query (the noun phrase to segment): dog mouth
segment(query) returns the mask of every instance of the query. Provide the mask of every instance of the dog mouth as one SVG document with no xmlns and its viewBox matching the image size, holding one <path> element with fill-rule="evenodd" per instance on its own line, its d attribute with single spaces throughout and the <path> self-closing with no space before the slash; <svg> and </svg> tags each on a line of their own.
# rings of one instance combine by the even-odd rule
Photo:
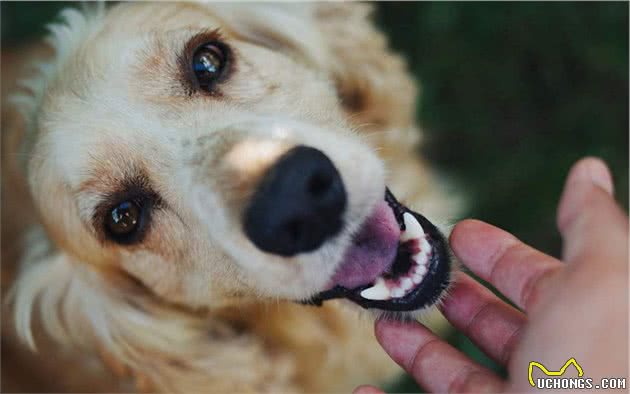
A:
<svg viewBox="0 0 630 394">
<path fill-rule="evenodd" d="M 450 257 L 444 236 L 428 219 L 398 202 L 391 192 L 387 188 L 384 201 L 378 204 L 371 216 L 367 218 L 345 254 L 342 262 L 328 284 L 326 289 L 304 303 L 319 305 L 328 299 L 346 298 L 364 308 L 388 311 L 413 311 L 429 307 L 436 303 L 450 283 Z"/>
</svg>

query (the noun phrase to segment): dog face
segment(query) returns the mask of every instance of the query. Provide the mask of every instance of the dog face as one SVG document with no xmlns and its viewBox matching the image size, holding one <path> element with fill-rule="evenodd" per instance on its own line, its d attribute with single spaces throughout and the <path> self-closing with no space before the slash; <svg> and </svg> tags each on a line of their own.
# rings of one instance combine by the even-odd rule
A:
<svg viewBox="0 0 630 394">
<path fill-rule="evenodd" d="M 121 272 L 138 281 L 164 301 L 192 307 L 218 307 L 249 299 L 321 300 L 344 296 L 367 308 L 390 310 L 414 310 L 433 303 L 448 282 L 448 259 L 442 235 L 424 218 L 400 205 L 390 193 L 387 199 L 383 163 L 363 137 L 354 131 L 339 97 L 339 82 L 334 80 L 334 71 L 339 65 L 327 41 L 318 36 L 318 25 L 309 18 L 308 7 L 297 7 L 287 15 L 266 11 L 242 13 L 236 21 L 230 7 L 161 3 L 119 5 L 105 13 L 71 23 L 70 32 L 57 31 L 58 58 L 41 102 L 28 170 L 30 186 L 47 232 L 69 260 L 99 272 Z M 274 22 L 308 26 L 296 42 L 277 30 L 260 28 L 265 18 L 277 18 Z"/>
</svg>

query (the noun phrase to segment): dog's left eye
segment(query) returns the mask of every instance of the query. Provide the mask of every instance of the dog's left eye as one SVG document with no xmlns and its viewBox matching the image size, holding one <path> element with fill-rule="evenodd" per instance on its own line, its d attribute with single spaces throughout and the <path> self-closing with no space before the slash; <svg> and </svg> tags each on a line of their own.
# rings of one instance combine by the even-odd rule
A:
<svg viewBox="0 0 630 394">
<path fill-rule="evenodd" d="M 145 210 L 143 204 L 137 201 L 123 201 L 114 206 L 106 213 L 105 222 L 106 231 L 109 238 L 119 243 L 126 244 L 134 242 L 138 237 L 144 223 L 144 218 Z"/>
<path fill-rule="evenodd" d="M 198 87 L 209 92 L 214 86 L 221 78 L 225 70 L 228 59 L 228 55 L 226 47 L 222 44 L 218 42 L 210 42 L 202 45 L 196 49 L 192 58 L 192 67 Z"/>
</svg>

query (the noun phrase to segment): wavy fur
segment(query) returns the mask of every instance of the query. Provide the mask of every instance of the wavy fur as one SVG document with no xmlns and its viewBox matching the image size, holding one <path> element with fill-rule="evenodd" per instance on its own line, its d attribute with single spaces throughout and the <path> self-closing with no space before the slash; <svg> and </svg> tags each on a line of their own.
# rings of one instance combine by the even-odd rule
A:
<svg viewBox="0 0 630 394">
<path fill-rule="evenodd" d="M 10 158 L 23 162 L 15 174 L 31 181 L 30 195 L 39 214 L 26 235 L 11 291 L 12 328 L 3 330 L 4 338 L 18 337 L 43 355 L 34 366 L 61 353 L 74 359 L 97 358 L 119 376 L 119 390 L 127 390 L 134 381 L 138 390 L 239 392 L 262 391 L 275 392 L 349 390 L 359 383 L 389 379 L 399 371 L 376 345 L 369 322 L 357 320 L 358 311 L 334 301 L 317 310 L 283 301 L 285 294 L 269 295 L 274 289 L 255 287 L 264 280 L 233 264 L 233 260 L 268 259 L 240 245 L 238 234 L 219 234 L 216 245 L 179 245 L 182 238 L 197 242 L 206 229 L 182 233 L 154 235 L 155 251 L 118 251 L 100 244 L 80 220 L 104 192 L 85 192 L 95 185 L 85 182 L 77 185 L 50 169 L 60 162 L 79 163 L 80 149 L 59 152 L 54 149 L 88 137 L 77 135 L 65 141 L 85 111 L 67 112 L 88 102 L 93 107 L 90 81 L 107 67 L 100 63 L 84 65 L 92 52 L 89 42 L 101 42 L 112 58 L 118 49 L 156 43 L 161 55 L 147 64 L 168 69 L 169 40 L 155 37 L 164 29 L 168 38 L 188 34 L 188 30 L 207 23 L 218 23 L 223 33 L 243 43 L 238 51 L 255 53 L 252 59 L 277 52 L 288 56 L 276 63 L 291 70 L 299 87 L 302 81 L 318 80 L 312 91 L 313 101 L 300 103 L 280 93 L 277 100 L 255 110 L 273 113 L 285 129 L 304 128 L 291 137 L 318 146 L 337 158 L 340 171 L 356 171 L 354 162 L 343 156 L 364 155 L 366 168 L 375 163 L 374 145 L 390 169 L 386 182 L 414 206 L 427 207 L 432 216 L 445 218 L 460 201 L 445 199 L 445 188 L 415 156 L 418 132 L 414 119 L 416 89 L 401 58 L 390 53 L 383 35 L 375 30 L 369 18 L 371 6 L 333 3 L 301 5 L 177 4 L 160 6 L 145 4 L 118 5 L 107 11 L 104 5 L 61 11 L 60 22 L 49 26 L 48 42 L 55 55 L 39 62 L 10 99 L 23 120 L 3 134 L 3 141 L 13 141 Z M 159 262 L 178 258 L 182 267 L 192 266 L 202 255 L 214 258 L 212 275 L 225 287 L 209 295 L 195 272 L 176 283 L 167 282 L 185 268 Z M 99 371 L 102 380 L 91 377 L 64 384 L 64 374 L 71 373 L 60 362 L 42 369 L 57 376 L 59 387 L 43 387 L 47 390 L 98 390 L 107 375 Z M 359 181 L 368 175 L 380 180 L 380 163 L 372 171 L 348 177 L 357 212 L 363 212 L 375 202 L 366 200 L 383 185 L 362 191 Z M 265 84 L 245 79 L 233 91 L 234 96 L 269 88 L 264 94 L 272 97 L 277 81 Z M 118 41 L 127 30 L 146 22 L 153 26 L 145 40 L 134 43 Z M 366 214 L 360 213 L 347 231 L 346 238 L 308 261 L 332 259 Z M 306 259 L 287 268 L 276 261 L 263 262 L 291 280 L 295 266 L 308 266 Z M 115 106 L 119 99 L 104 85 L 98 107 Z M 309 286 L 330 266 L 294 285 L 296 293 Z M 337 136 L 317 127 L 334 124 L 350 131 Z M 146 158 L 149 164 L 178 154 L 171 145 L 161 156 Z M 135 98 L 149 90 L 157 98 L 161 92 L 145 85 Z M 261 133 L 248 130 L 247 141 L 257 141 Z M 200 253 L 184 262 L 182 249 Z M 94 160 L 96 173 L 111 162 Z M 38 345 L 43 336 L 54 338 L 55 344 Z M 112 73 L 112 86 L 128 75 Z M 204 124 L 201 118 L 180 120 L 191 125 Z M 166 132 L 150 143 L 165 141 L 171 136 Z M 13 118 L 3 114 L 3 130 Z M 98 180 L 105 184 L 111 176 L 105 172 Z M 175 219 L 162 217 L 162 221 L 174 227 Z M 159 79 L 166 73 L 149 69 Z M 432 324 L 440 330 L 444 323 L 435 320 Z M 179 104 L 168 101 L 169 112 Z M 189 179 L 205 181 L 198 173 Z M 3 179 L 3 188 L 7 191 L 9 179 Z M 3 275 L 10 264 L 3 260 Z M 408 182 L 422 174 L 421 182 Z M 99 142 L 96 146 L 107 149 L 107 143 Z M 121 111 L 119 126 L 127 114 Z M 74 177 L 84 176 L 77 168 Z M 182 196 L 176 204 L 186 205 Z M 147 102 L 147 108 L 161 103 Z M 258 118 L 243 118 L 254 123 Z M 60 219 L 55 211 L 65 212 Z"/>
</svg>

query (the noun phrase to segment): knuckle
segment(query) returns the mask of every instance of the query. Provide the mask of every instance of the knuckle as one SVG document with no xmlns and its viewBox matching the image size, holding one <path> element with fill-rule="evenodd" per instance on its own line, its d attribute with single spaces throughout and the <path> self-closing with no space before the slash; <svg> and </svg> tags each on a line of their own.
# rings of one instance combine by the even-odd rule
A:
<svg viewBox="0 0 630 394">
<path fill-rule="evenodd" d="M 518 303 L 524 310 L 531 311 L 538 305 L 546 290 L 549 280 L 563 267 L 554 267 L 550 268 L 546 268 L 541 270 L 537 273 L 529 276 L 523 286 L 518 299 Z"/>
<path fill-rule="evenodd" d="M 468 380 L 470 380 L 470 376 L 473 370 L 471 366 L 465 366 L 455 373 L 454 377 L 451 381 L 448 387 L 447 392 L 452 393 L 459 393 L 464 392 Z"/>
<path fill-rule="evenodd" d="M 494 300 L 487 300 L 479 307 L 472 317 L 465 326 L 463 331 L 466 333 L 470 333 L 474 335 L 474 330 L 478 327 L 482 326 L 481 322 L 485 319 L 492 310 L 498 306 L 498 302 Z"/>
<path fill-rule="evenodd" d="M 508 365 L 509 361 L 514 350 L 518 343 L 519 343 L 523 327 L 524 326 L 519 326 L 521 327 L 517 327 L 507 339 L 502 347 L 501 353 L 498 360 L 501 365 Z"/>
<path fill-rule="evenodd" d="M 417 348 L 412 357 L 405 365 L 405 369 L 413 375 L 416 375 L 422 372 L 421 369 L 421 364 L 426 354 L 431 353 L 432 348 L 439 346 L 441 340 L 438 338 L 433 338 L 423 344 Z"/>
<path fill-rule="evenodd" d="M 492 283 L 495 283 L 498 274 L 501 270 L 504 262 L 509 261 L 509 256 L 513 254 L 516 250 L 520 249 L 521 245 L 520 241 L 513 239 L 509 243 L 499 250 L 491 257 L 489 261 L 492 267 L 490 272 L 488 276 L 488 280 Z"/>
<path fill-rule="evenodd" d="M 488 382 L 488 377 L 484 372 L 473 366 L 468 365 L 463 367 L 455 373 L 453 378 L 448 386 L 447 391 L 448 393 L 481 392 L 480 382 Z"/>
</svg>

